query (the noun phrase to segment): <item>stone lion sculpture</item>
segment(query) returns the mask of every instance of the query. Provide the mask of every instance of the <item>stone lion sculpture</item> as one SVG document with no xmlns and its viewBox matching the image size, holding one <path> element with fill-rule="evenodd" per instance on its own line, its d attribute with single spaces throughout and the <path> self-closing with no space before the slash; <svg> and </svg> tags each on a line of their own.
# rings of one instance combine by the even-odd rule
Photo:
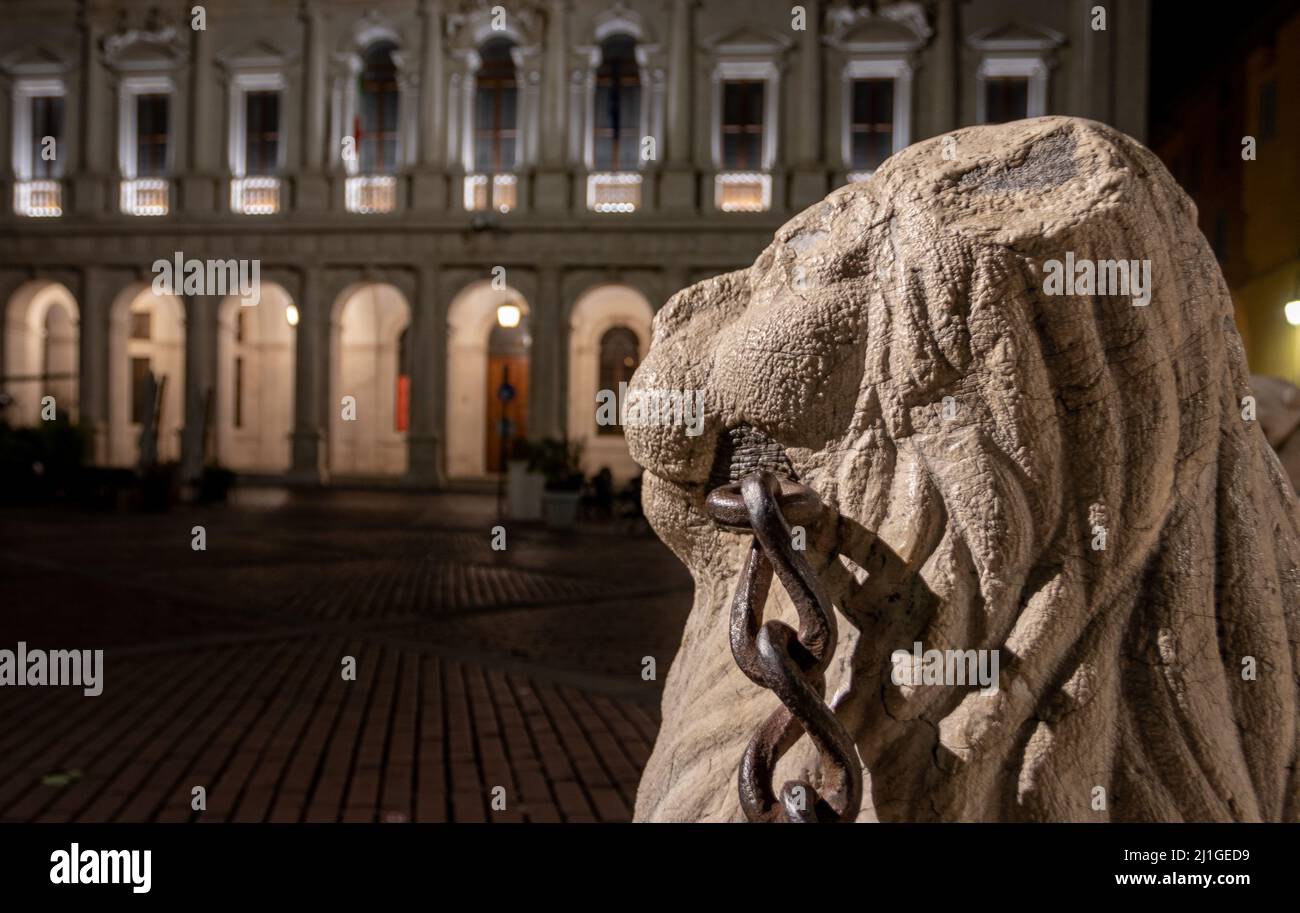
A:
<svg viewBox="0 0 1300 913">
<path fill-rule="evenodd" d="M 834 653 L 826 674 L 826 697 L 856 745 L 865 776 L 860 821 L 1251 821 L 1300 819 L 1296 764 L 1300 571 L 1300 509 L 1263 432 L 1242 410 L 1251 387 L 1229 294 L 1190 202 L 1154 155 L 1124 134 L 1089 120 L 1053 117 L 961 130 L 914 145 L 888 160 L 869 181 L 844 187 L 788 222 L 750 268 L 699 283 L 674 295 L 656 318 L 651 348 L 631 391 L 704 390 L 708 409 L 702 433 L 692 436 L 668 422 L 627 428 L 632 455 L 645 467 L 644 504 L 652 526 L 694 574 L 695 600 L 663 697 L 663 725 L 636 797 L 637 820 L 741 820 L 735 774 L 746 744 L 778 700 L 742 676 L 728 649 L 728 609 L 748 535 L 719 530 L 703 512 L 709 489 L 757 465 L 775 467 L 815 489 L 824 505 L 821 521 L 808 527 L 806 553 L 834 606 Z M 996 688 L 935 684 L 897 676 L 896 652 L 926 649 L 998 652 Z M 816 753 L 805 736 L 781 760 L 777 776 L 816 780 Z M 794 621 L 790 598 L 774 583 L 765 616 Z"/>
</svg>

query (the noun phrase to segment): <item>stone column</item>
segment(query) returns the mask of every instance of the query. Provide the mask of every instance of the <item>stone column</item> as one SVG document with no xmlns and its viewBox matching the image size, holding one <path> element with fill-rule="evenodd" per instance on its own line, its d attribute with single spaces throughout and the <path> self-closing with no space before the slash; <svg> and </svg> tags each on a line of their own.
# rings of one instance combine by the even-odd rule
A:
<svg viewBox="0 0 1300 913">
<path fill-rule="evenodd" d="M 331 122 L 328 163 L 329 200 L 331 209 L 341 212 L 345 209 L 346 176 L 358 174 L 360 162 L 360 150 L 353 145 L 351 161 L 344 157 L 344 139 L 352 139 L 355 143 L 354 131 L 358 100 L 356 87 L 362 64 L 359 54 L 348 52 L 335 55 L 330 70 L 330 99 Z"/>
<path fill-rule="evenodd" d="M 659 206 L 663 210 L 690 211 L 696 209 L 697 175 L 692 160 L 692 122 L 695 106 L 693 95 L 693 73 L 695 61 L 693 23 L 695 0 L 672 0 L 668 78 L 668 127 L 666 139 L 667 164 L 660 177 Z"/>
<path fill-rule="evenodd" d="M 100 60 L 99 30 L 91 18 L 87 3 L 83 4 L 80 14 L 81 52 L 78 106 L 80 119 L 78 169 L 71 179 L 72 200 L 71 211 L 79 215 L 95 215 L 104 212 L 108 199 L 106 191 L 113 167 L 111 156 L 116 148 L 110 117 L 115 107 L 107 74 Z"/>
<path fill-rule="evenodd" d="M 113 284 L 105 270 L 97 267 L 83 267 L 80 272 L 80 293 L 77 300 L 79 312 L 78 329 L 79 338 L 78 393 L 80 422 L 90 433 L 88 460 L 98 465 L 107 465 L 110 460 L 108 441 L 109 401 L 108 353 L 109 347 L 109 311 L 114 297 Z"/>
<path fill-rule="evenodd" d="M 553 211 L 567 209 L 570 197 L 566 157 L 567 106 L 567 14 L 569 0 L 553 0 L 548 10 L 545 44 L 544 82 L 541 103 L 541 144 L 534 188 L 534 201 L 537 209 Z"/>
<path fill-rule="evenodd" d="M 295 364 L 294 427 L 292 435 L 292 464 L 290 476 L 294 481 L 319 484 L 324 478 L 324 425 L 321 418 L 326 415 L 324 399 L 327 395 L 327 377 L 323 369 L 328 360 L 321 353 L 329 344 L 329 303 L 324 298 L 322 278 L 317 267 L 303 269 L 300 283 L 301 299 L 297 302 L 299 318 L 295 341 Z"/>
<path fill-rule="evenodd" d="M 446 335 L 439 329 L 445 326 L 445 317 L 438 292 L 438 273 L 435 267 L 426 264 L 418 269 L 416 293 L 408 342 L 411 369 L 410 424 L 408 435 L 408 479 L 419 486 L 438 487 L 443 480 L 441 454 L 442 435 L 437 420 L 438 413 L 437 402 L 442 392 L 439 380 L 445 373 L 443 355 L 446 345 Z"/>
<path fill-rule="evenodd" d="M 6 77 L 0 74 L 0 219 L 10 214 L 14 197 L 12 188 L 18 177 L 16 170 L 16 162 L 12 154 L 12 125 L 14 121 L 14 115 L 12 103 L 12 82 Z M 66 155 L 66 141 L 67 131 L 65 131 L 56 154 L 61 157 Z"/>
<path fill-rule="evenodd" d="M 539 268 L 537 300 L 530 315 L 532 339 L 529 415 L 529 435 L 538 437 L 563 436 L 565 429 L 565 391 L 567 387 L 567 316 L 562 296 L 562 274 L 558 267 L 546 265 Z"/>
<path fill-rule="evenodd" d="M 212 432 L 207 426 L 216 418 L 215 401 L 210 416 L 205 409 L 205 400 L 210 395 L 215 397 L 217 352 L 217 318 L 220 296 L 194 295 L 185 297 L 184 426 L 182 432 L 181 472 L 183 482 L 197 480 L 202 470 L 205 459 L 204 442 Z"/>
<path fill-rule="evenodd" d="M 216 188 L 219 178 L 216 165 L 217 154 L 223 144 L 215 129 L 225 122 L 221 115 L 221 105 L 216 103 L 211 45 L 207 29 L 192 30 L 192 66 L 189 89 L 187 168 L 180 181 L 180 201 L 183 211 L 199 213 L 211 212 L 216 204 Z"/>
<path fill-rule="evenodd" d="M 325 159 L 326 71 L 326 43 L 325 24 L 318 4 L 305 0 L 300 12 L 305 34 L 304 42 L 303 71 L 301 80 L 302 110 L 301 172 L 296 178 L 295 208 L 319 211 L 328 207 L 328 181 L 324 172 Z"/>
<path fill-rule="evenodd" d="M 822 157 L 823 135 L 823 112 L 826 95 L 822 89 L 821 8 L 817 0 L 805 0 L 805 28 L 801 35 L 799 51 L 799 83 L 800 101 L 799 134 L 796 146 L 796 166 L 791 180 L 790 197 L 791 208 L 797 211 L 822 199 L 827 193 L 827 176 Z"/>
<path fill-rule="evenodd" d="M 423 20 L 419 101 L 419 152 L 418 167 L 413 175 L 412 202 L 416 209 L 441 210 L 448 206 L 446 164 L 447 96 L 442 0 L 424 0 L 421 9 Z"/>
<path fill-rule="evenodd" d="M 939 0 L 937 11 L 933 49 L 933 70 L 934 88 L 933 101 L 928 123 L 921 125 L 921 129 L 928 129 L 929 135 L 937 135 L 960 127 L 957 89 L 960 45 L 957 9 L 957 0 Z M 924 138 L 918 129 L 913 141 Z"/>
</svg>

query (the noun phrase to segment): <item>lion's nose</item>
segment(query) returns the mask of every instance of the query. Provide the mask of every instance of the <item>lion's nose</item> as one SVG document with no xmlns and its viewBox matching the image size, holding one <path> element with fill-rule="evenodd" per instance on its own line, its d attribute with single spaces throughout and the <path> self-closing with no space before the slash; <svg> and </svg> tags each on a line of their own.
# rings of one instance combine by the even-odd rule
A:
<svg viewBox="0 0 1300 913">
<path fill-rule="evenodd" d="M 710 376 L 707 366 L 700 365 L 680 343 L 681 337 L 660 337 L 634 375 L 628 387 L 624 404 L 624 432 L 631 456 L 643 467 L 661 478 L 681 484 L 699 484 L 708 480 L 718 435 L 717 399 L 708 382 Z"/>
</svg>

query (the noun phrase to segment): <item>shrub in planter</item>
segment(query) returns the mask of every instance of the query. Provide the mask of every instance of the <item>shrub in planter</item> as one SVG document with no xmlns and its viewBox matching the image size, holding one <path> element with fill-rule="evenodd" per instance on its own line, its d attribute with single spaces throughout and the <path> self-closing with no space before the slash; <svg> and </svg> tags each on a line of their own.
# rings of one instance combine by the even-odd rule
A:
<svg viewBox="0 0 1300 913">
<path fill-rule="evenodd" d="M 0 503 L 37 503 L 51 500 L 76 490 L 81 472 L 86 443 L 82 430 L 62 416 L 56 421 L 40 423 L 33 427 L 15 428 L 0 422 Z"/>
<path fill-rule="evenodd" d="M 203 469 L 199 483 L 198 501 L 206 504 L 225 502 L 235 480 L 235 473 L 228 469 L 216 466 L 208 466 Z"/>
<path fill-rule="evenodd" d="M 534 463 L 545 477 L 544 510 L 546 525 L 554 529 L 568 529 L 574 526 L 584 480 L 581 465 L 582 446 L 580 442 L 571 442 L 566 439 L 547 438 L 533 447 Z"/>
<path fill-rule="evenodd" d="M 520 437 L 512 442 L 507 468 L 506 488 L 509 516 L 516 520 L 540 520 L 543 516 L 543 495 L 545 478 L 540 469 L 536 468 L 533 459 L 534 444 Z"/>
</svg>

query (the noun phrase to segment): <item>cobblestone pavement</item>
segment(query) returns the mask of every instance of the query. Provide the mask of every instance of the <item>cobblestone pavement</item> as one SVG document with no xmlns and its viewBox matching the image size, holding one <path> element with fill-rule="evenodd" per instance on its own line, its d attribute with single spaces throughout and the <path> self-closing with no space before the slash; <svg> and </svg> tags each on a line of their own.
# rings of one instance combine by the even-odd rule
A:
<svg viewBox="0 0 1300 913">
<path fill-rule="evenodd" d="M 330 492 L 294 494 L 274 489 L 249 489 L 225 507 L 186 507 L 161 515 L 81 513 L 64 507 L 0 511 L 0 648 L 105 649 L 103 695 L 88 698 L 76 687 L 0 687 L 0 821 L 379 821 L 621 821 L 630 818 L 637 782 L 657 730 L 659 692 L 690 604 L 690 577 L 656 539 L 594 524 L 566 534 L 506 521 L 507 550 L 491 550 L 494 501 L 480 495 Z M 659 681 L 642 680 L 643 658 L 654 657 Z M 205 527 L 207 550 L 192 550 L 193 527 Z M 206 789 L 206 811 L 191 809 L 192 789 Z M 356 660 L 356 681 L 342 679 L 343 657 Z M 506 809 L 493 808 L 494 795 L 504 795 Z"/>
</svg>

